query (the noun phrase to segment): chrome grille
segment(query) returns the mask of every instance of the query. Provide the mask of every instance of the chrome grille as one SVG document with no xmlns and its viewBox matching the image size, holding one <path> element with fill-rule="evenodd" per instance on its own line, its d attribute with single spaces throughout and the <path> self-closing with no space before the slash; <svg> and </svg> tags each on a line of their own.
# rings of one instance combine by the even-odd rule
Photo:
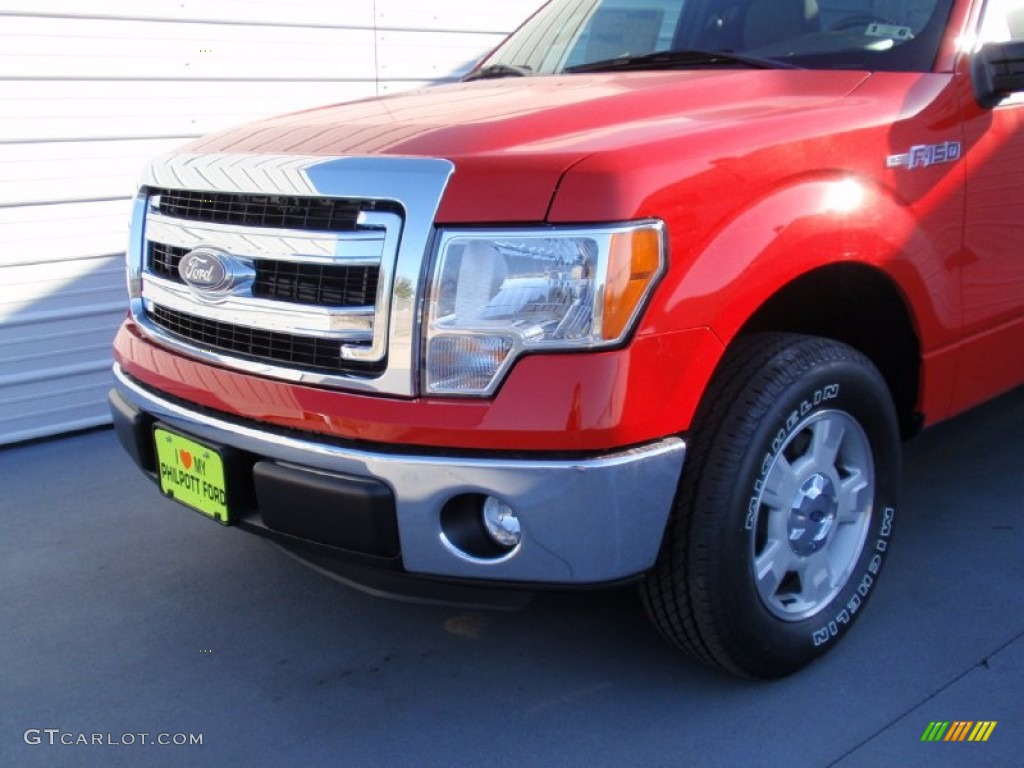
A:
<svg viewBox="0 0 1024 768">
<path fill-rule="evenodd" d="M 393 260 L 402 220 L 392 211 L 400 208 L 388 202 L 178 191 L 156 188 L 147 197 L 143 271 L 143 306 L 152 325 L 201 353 L 265 364 L 298 372 L 367 374 L 381 370 L 386 360 L 386 313 L 378 329 L 378 298 L 389 262 Z M 192 250 L 204 254 L 196 258 L 214 260 L 225 279 L 216 290 L 190 285 L 179 272 L 179 266 Z M 281 228 L 281 224 L 310 224 L 317 228 Z"/>
<path fill-rule="evenodd" d="M 143 172 L 142 188 L 135 201 L 128 257 L 130 312 L 140 330 L 157 344 L 218 366 L 269 378 L 389 396 L 414 397 L 419 394 L 418 329 L 424 267 L 435 231 L 434 218 L 455 165 L 438 158 L 277 155 L 249 153 L 175 154 L 152 161 Z M 184 256 L 197 251 L 188 283 L 177 273 Z"/>
</svg>

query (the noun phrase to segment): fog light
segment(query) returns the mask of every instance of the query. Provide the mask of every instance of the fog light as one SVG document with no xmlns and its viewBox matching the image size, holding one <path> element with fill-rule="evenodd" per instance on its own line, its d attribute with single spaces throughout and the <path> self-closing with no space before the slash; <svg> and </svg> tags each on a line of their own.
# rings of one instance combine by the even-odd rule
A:
<svg viewBox="0 0 1024 768">
<path fill-rule="evenodd" d="M 521 538 L 521 527 L 518 518 L 510 506 L 493 497 L 487 497 L 483 506 L 482 515 L 485 528 L 488 534 L 494 542 L 503 547 L 511 549 L 519 545 Z"/>
</svg>

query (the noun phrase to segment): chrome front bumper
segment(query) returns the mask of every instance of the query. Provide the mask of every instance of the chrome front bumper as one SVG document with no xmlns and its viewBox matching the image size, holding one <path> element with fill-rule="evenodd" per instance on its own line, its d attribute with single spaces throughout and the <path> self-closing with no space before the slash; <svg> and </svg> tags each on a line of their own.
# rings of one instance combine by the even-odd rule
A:
<svg viewBox="0 0 1024 768">
<path fill-rule="evenodd" d="M 654 565 L 684 462 L 685 442 L 677 437 L 601 456 L 578 459 L 493 459 L 386 453 L 355 449 L 308 437 L 279 433 L 253 422 L 237 423 L 171 401 L 138 384 L 115 365 L 116 393 L 131 407 L 185 433 L 294 469 L 377 481 L 389 487 L 394 495 L 402 567 L 407 573 L 425 576 L 497 582 L 561 585 L 596 584 L 619 581 L 640 574 Z M 498 498 L 517 512 L 522 528 L 522 544 L 499 557 L 475 557 L 456 546 L 446 530 L 441 510 L 456 496 L 479 494 Z"/>
</svg>

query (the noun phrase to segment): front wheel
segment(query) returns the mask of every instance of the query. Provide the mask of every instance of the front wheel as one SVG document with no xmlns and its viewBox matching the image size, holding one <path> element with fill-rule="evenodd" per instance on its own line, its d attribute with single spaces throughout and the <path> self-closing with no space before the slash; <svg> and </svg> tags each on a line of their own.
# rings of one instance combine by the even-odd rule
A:
<svg viewBox="0 0 1024 768">
<path fill-rule="evenodd" d="M 835 645 L 860 614 L 874 588 L 889 546 L 900 476 L 900 449 L 896 414 L 887 385 L 871 361 L 853 349 L 833 340 L 789 334 L 759 334 L 739 339 L 726 355 L 697 415 L 679 493 L 658 559 L 642 588 L 651 619 L 667 639 L 690 654 L 736 674 L 768 678 L 795 672 Z"/>
</svg>

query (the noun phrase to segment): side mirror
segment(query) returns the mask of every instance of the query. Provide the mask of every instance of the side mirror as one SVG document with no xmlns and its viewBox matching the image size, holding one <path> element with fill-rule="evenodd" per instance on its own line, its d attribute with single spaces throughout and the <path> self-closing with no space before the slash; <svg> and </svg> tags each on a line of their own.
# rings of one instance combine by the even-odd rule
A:
<svg viewBox="0 0 1024 768">
<path fill-rule="evenodd" d="M 971 69 L 972 77 L 977 99 L 980 105 L 986 108 L 993 108 L 1006 98 L 1014 94 L 1024 93 L 1024 41 L 1016 41 L 1004 43 L 990 43 L 983 46 L 974 56 Z"/>
</svg>

